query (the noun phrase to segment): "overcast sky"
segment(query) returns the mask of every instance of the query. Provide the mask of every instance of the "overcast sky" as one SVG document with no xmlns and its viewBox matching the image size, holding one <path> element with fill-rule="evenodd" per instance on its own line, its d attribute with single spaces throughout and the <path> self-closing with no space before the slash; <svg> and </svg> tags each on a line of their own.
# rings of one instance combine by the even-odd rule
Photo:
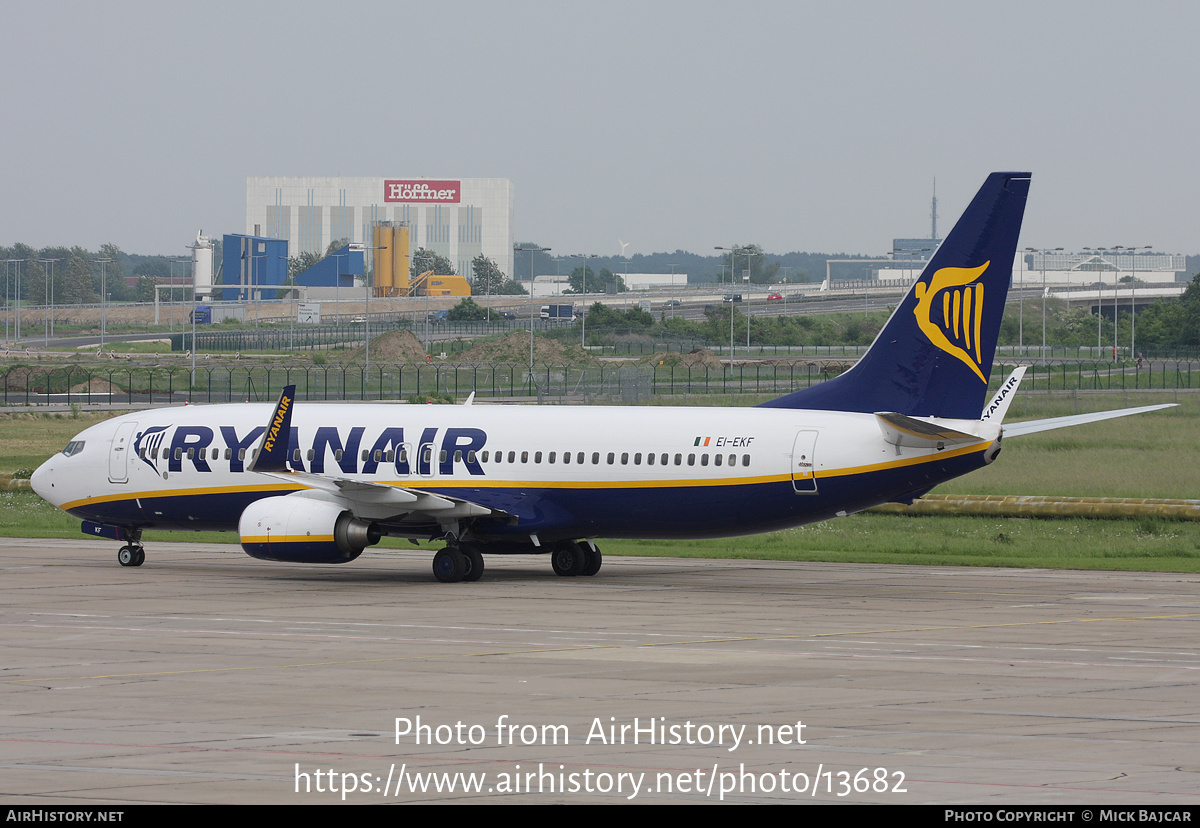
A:
<svg viewBox="0 0 1200 828">
<path fill-rule="evenodd" d="M 990 170 L 1031 170 L 1034 176 L 1021 246 L 1153 245 L 1167 252 L 1200 253 L 1196 186 L 1200 169 L 1200 73 L 1196 62 L 1200 4 L 1192 2 L 748 2 L 400 2 L 5 2 L 0 59 L 0 244 L 116 244 L 128 252 L 182 254 L 200 228 L 211 234 L 244 232 L 247 175 L 351 175 L 401 177 L 504 177 L 515 182 L 515 236 L 564 252 L 619 254 L 618 237 L 630 243 L 629 254 L 683 249 L 708 254 L 716 244 L 759 243 L 768 251 L 882 253 L 894 237 L 927 236 L 932 182 L 936 176 L 943 236 Z"/>
</svg>

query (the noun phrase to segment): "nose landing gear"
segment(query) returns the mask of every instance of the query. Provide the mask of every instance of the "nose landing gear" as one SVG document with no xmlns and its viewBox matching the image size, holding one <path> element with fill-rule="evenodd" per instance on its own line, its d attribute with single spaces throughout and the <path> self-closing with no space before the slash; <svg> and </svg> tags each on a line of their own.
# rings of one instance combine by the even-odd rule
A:
<svg viewBox="0 0 1200 828">
<path fill-rule="evenodd" d="M 122 566 L 131 567 L 137 567 L 142 565 L 145 560 L 145 555 L 144 548 L 140 545 L 127 545 L 120 548 L 118 555 L 118 561 Z"/>
</svg>

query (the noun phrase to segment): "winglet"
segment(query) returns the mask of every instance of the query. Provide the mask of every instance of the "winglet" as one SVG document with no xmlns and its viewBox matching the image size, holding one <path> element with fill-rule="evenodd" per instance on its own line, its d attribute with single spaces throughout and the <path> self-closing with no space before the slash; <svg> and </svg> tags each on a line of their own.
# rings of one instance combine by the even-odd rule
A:
<svg viewBox="0 0 1200 828">
<path fill-rule="evenodd" d="M 1027 369 L 1027 366 L 1020 366 L 1014 370 L 1001 386 L 984 410 L 981 419 L 987 421 L 1003 422 L 1005 416 L 1016 394 L 1017 389 Z"/>
<path fill-rule="evenodd" d="M 250 461 L 246 466 L 248 472 L 283 472 L 287 470 L 286 464 L 289 445 L 291 416 L 295 400 L 296 385 L 289 385 L 284 388 L 268 423 L 264 434 Z"/>
</svg>

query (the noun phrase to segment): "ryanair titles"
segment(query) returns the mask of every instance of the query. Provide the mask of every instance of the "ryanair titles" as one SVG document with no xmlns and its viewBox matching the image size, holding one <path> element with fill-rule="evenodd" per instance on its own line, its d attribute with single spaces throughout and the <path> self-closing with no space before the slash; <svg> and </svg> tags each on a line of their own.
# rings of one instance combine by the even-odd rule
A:
<svg viewBox="0 0 1200 828">
<path fill-rule="evenodd" d="M 386 427 L 371 441 L 365 441 L 366 427 L 354 426 L 347 429 L 330 426 L 318 427 L 302 440 L 299 429 L 294 426 L 290 428 L 285 466 L 291 470 L 314 473 L 375 474 L 393 469 L 398 475 L 451 475 L 465 471 L 472 476 L 485 474 L 477 456 L 487 441 L 486 432 L 476 428 L 440 428 L 406 429 L 402 427 Z M 240 434 L 235 426 L 184 425 L 175 427 L 155 426 L 137 434 L 134 444 L 135 455 L 158 473 L 183 471 L 185 463 L 196 472 L 226 471 L 242 474 L 255 446 L 267 430 L 265 426 L 254 427 Z M 284 410 L 278 410 L 263 449 L 268 452 L 280 434 Z"/>
</svg>

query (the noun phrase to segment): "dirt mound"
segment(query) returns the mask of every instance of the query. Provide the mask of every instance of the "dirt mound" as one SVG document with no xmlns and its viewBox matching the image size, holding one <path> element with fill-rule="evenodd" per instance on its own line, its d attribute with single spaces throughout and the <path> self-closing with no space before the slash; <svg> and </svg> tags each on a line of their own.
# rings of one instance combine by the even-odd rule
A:
<svg viewBox="0 0 1200 828">
<path fill-rule="evenodd" d="M 656 353 L 641 361 L 646 364 L 655 365 L 693 367 L 700 366 L 718 368 L 723 364 L 721 359 L 712 351 L 702 348 L 697 348 L 687 353 L 669 352 Z"/>
<path fill-rule="evenodd" d="M 125 390 L 107 380 L 98 377 L 94 377 L 88 381 L 77 384 L 70 389 L 71 393 L 103 393 L 124 394 Z"/>
<path fill-rule="evenodd" d="M 372 339 L 371 344 L 371 360 L 387 363 L 422 362 L 426 361 L 426 352 L 420 340 L 408 329 L 399 329 Z M 358 348 L 341 356 L 342 361 L 359 362 L 365 360 L 365 348 Z"/>
<path fill-rule="evenodd" d="M 530 352 L 529 333 L 515 330 L 500 339 L 479 343 L 456 357 L 455 362 L 475 364 L 495 363 L 528 364 Z M 541 365 L 553 365 L 576 364 L 592 362 L 593 358 L 578 345 L 534 336 L 534 363 Z"/>
</svg>

